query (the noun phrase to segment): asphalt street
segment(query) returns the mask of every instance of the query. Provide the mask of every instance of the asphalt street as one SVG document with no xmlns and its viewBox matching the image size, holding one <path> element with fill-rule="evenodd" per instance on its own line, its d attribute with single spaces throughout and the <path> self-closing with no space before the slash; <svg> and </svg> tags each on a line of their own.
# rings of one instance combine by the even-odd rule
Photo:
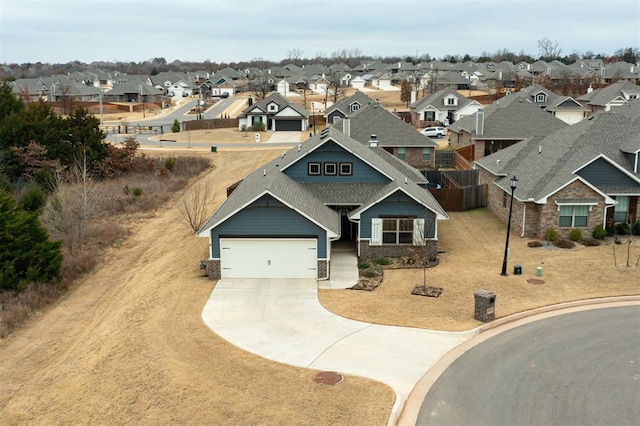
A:
<svg viewBox="0 0 640 426">
<path fill-rule="evenodd" d="M 621 307 L 597 309 L 561 315 L 527 324 L 500 334 L 472 348 L 451 364 L 432 386 L 423 403 L 418 416 L 418 425 L 638 425 L 640 417 L 640 306 L 626 306 Z"/>
</svg>

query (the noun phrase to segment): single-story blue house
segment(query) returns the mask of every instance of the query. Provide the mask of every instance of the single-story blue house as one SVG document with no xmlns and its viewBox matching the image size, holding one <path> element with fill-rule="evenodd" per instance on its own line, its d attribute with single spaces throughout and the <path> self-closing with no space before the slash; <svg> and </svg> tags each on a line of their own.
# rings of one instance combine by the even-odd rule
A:
<svg viewBox="0 0 640 426">
<path fill-rule="evenodd" d="M 449 219 L 446 213 L 425 187 L 427 182 L 421 173 L 378 146 L 374 134 L 369 144 L 363 144 L 331 126 L 245 177 L 199 231 L 198 236 L 210 239 L 210 252 L 207 267 L 210 278 L 306 278 L 329 279 L 332 243 L 339 240 L 352 242 L 360 257 L 390 256 L 414 256 L 433 257 L 437 256 L 438 220 Z"/>
</svg>

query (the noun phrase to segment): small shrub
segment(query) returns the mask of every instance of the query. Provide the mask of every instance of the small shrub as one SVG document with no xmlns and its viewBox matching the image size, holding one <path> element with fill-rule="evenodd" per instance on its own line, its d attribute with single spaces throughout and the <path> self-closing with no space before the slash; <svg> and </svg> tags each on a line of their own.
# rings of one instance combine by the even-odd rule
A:
<svg viewBox="0 0 640 426">
<path fill-rule="evenodd" d="M 582 244 L 586 246 L 597 246 L 601 245 L 600 240 L 593 238 L 586 238 L 581 241 Z"/>
<path fill-rule="evenodd" d="M 180 121 L 179 123 L 178 119 L 175 119 L 173 123 L 172 128 L 171 128 L 173 133 L 177 133 L 180 132 L 181 128 Z"/>
<path fill-rule="evenodd" d="M 607 235 L 607 231 L 602 224 L 599 224 L 594 227 L 592 234 L 593 238 L 600 240 L 603 240 Z"/>
<path fill-rule="evenodd" d="M 241 131 L 244 132 L 248 131 L 247 130 L 247 127 L 244 123 L 241 127 Z"/>
<path fill-rule="evenodd" d="M 532 240 L 527 243 L 528 246 L 532 248 L 540 247 L 544 245 L 541 241 L 537 240 Z"/>
<path fill-rule="evenodd" d="M 576 228 L 577 229 L 573 229 L 569 234 L 569 239 L 572 241 L 577 242 L 581 240 L 582 238 L 582 234 L 581 230 Z"/>
<path fill-rule="evenodd" d="M 261 122 L 257 123 L 256 123 L 252 126 L 251 126 L 250 130 L 256 132 L 264 132 L 266 128 L 265 124 Z"/>
<path fill-rule="evenodd" d="M 566 249 L 571 249 L 575 247 L 575 243 L 573 241 L 565 239 L 561 239 L 553 241 L 553 243 L 556 247 Z"/>
<path fill-rule="evenodd" d="M 135 197 L 139 197 L 143 195 L 143 191 L 144 192 L 142 188 L 136 187 L 137 188 L 133 188 L 132 193 Z"/>
<path fill-rule="evenodd" d="M 362 272 L 362 276 L 369 278 L 371 278 L 375 277 L 379 275 L 378 272 L 372 269 L 368 269 Z"/>
<path fill-rule="evenodd" d="M 632 231 L 633 235 L 637 235 L 636 236 L 640 235 L 640 220 L 638 221 L 636 221 L 633 227 Z"/>
<path fill-rule="evenodd" d="M 359 262 L 358 264 L 358 268 L 361 269 L 368 269 L 371 265 L 370 263 L 366 262 Z"/>
<path fill-rule="evenodd" d="M 128 185 L 125 185 L 122 190 L 124 195 L 128 195 L 132 192 L 131 191 Z"/>
<path fill-rule="evenodd" d="M 390 259 L 389 259 L 385 257 L 377 257 L 372 260 L 374 264 L 381 265 L 388 265 L 391 263 Z"/>
<path fill-rule="evenodd" d="M 548 229 L 545 234 L 545 239 L 549 241 L 553 242 L 557 240 L 558 236 L 557 230 L 554 228 L 552 227 Z"/>
<path fill-rule="evenodd" d="M 175 167 L 176 163 L 176 159 L 172 157 L 168 158 L 164 161 L 164 168 L 170 171 Z"/>
<path fill-rule="evenodd" d="M 629 224 L 623 222 L 615 224 L 616 233 L 619 235 L 627 235 L 631 233 L 631 230 Z"/>
</svg>

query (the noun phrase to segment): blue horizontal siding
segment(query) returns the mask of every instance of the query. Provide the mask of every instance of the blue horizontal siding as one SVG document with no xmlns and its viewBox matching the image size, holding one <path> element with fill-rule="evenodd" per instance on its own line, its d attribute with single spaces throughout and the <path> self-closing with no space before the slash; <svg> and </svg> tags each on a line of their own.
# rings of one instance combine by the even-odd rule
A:
<svg viewBox="0 0 640 426">
<path fill-rule="evenodd" d="M 588 182 L 596 187 L 607 186 L 640 187 L 640 185 L 609 162 L 603 159 L 599 159 L 579 170 L 576 174 L 583 178 Z"/>
<path fill-rule="evenodd" d="M 325 230 L 310 221 L 294 210 L 268 196 L 264 196 L 231 217 L 211 231 L 211 240 L 212 244 L 211 251 L 212 258 L 220 258 L 220 235 L 247 236 L 280 236 L 317 236 L 318 242 L 318 258 L 326 258 L 327 248 L 327 240 Z"/>
<path fill-rule="evenodd" d="M 398 191 L 379 203 L 362 213 L 360 223 L 360 237 L 364 239 L 371 239 L 371 218 L 379 218 L 383 216 L 401 216 L 421 218 L 425 218 L 425 238 L 435 238 L 435 225 L 436 217 L 435 213 L 415 201 L 402 192 Z"/>
<path fill-rule="evenodd" d="M 299 182 L 350 182 L 381 183 L 388 182 L 389 179 L 371 166 L 333 142 L 327 142 L 316 150 L 306 156 L 285 170 L 283 172 L 293 179 Z M 348 163 L 352 163 L 352 176 L 340 176 L 339 173 L 334 176 L 328 176 L 324 175 L 324 163 L 332 162 L 338 165 L 343 162 Z M 321 163 L 322 174 L 319 176 L 308 176 L 308 162 Z"/>
</svg>

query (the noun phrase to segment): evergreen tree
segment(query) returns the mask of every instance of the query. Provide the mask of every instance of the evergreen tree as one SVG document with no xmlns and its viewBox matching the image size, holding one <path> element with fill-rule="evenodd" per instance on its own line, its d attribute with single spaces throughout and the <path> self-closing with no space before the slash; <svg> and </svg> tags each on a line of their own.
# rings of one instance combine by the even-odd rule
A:
<svg viewBox="0 0 640 426">
<path fill-rule="evenodd" d="M 60 279 L 60 271 L 63 258 L 61 250 L 61 242 L 53 242 L 49 240 L 48 234 L 39 221 L 36 212 L 23 211 L 16 207 L 13 197 L 5 191 L 0 191 L 0 288 L 22 291 L 29 282 L 49 282 Z"/>
</svg>

